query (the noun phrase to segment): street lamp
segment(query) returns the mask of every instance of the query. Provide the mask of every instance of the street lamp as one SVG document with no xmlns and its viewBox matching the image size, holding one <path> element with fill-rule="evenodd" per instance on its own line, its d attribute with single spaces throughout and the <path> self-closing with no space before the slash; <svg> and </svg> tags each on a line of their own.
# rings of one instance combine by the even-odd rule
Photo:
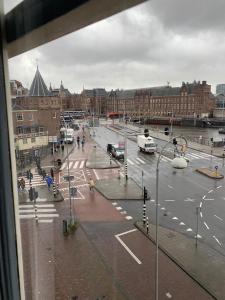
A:
<svg viewBox="0 0 225 300">
<path fill-rule="evenodd" d="M 158 250 L 159 246 L 158 239 L 158 228 L 159 224 L 158 217 L 159 197 L 158 195 L 159 193 L 159 165 L 160 161 L 165 149 L 173 140 L 172 136 L 169 141 L 164 145 L 160 152 L 157 160 L 156 169 L 156 230 L 155 234 L 156 238 L 156 244 L 155 263 L 155 300 L 158 300 L 158 277 L 159 273 L 158 266 Z M 172 161 L 171 163 L 174 168 L 184 169 L 183 168 L 187 167 L 187 162 L 184 157 L 180 156 L 181 157 L 175 157 Z M 176 136 L 175 139 L 179 138 L 184 140 L 185 142 L 185 149 L 187 149 L 187 141 L 185 137 L 181 136 Z"/>
</svg>

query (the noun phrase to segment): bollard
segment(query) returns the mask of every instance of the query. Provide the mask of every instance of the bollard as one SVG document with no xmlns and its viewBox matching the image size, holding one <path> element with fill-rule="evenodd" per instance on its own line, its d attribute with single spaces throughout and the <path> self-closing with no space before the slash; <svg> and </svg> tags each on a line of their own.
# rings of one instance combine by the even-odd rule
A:
<svg viewBox="0 0 225 300">
<path fill-rule="evenodd" d="M 53 194 L 54 198 L 56 198 L 57 192 L 55 183 L 53 182 L 52 188 L 53 192 Z"/>
<path fill-rule="evenodd" d="M 146 206 L 147 205 L 143 204 L 143 226 L 147 225 L 146 224 Z"/>
<path fill-rule="evenodd" d="M 38 222 L 38 217 L 37 212 L 37 208 L 36 203 L 34 207 L 35 207 L 35 220 L 37 224 Z"/>
<path fill-rule="evenodd" d="M 149 225 L 148 218 L 147 216 L 146 224 L 147 234 L 149 234 Z"/>
<path fill-rule="evenodd" d="M 65 236 L 68 232 L 68 229 L 67 220 L 63 220 L 63 233 Z"/>
</svg>

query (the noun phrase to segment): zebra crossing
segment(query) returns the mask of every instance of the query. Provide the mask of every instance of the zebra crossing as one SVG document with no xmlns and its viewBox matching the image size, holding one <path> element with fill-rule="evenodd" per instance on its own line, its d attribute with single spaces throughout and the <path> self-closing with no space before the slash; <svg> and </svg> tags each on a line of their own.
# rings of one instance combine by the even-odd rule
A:
<svg viewBox="0 0 225 300">
<path fill-rule="evenodd" d="M 34 173 L 33 174 L 33 179 L 31 181 L 32 187 L 34 187 L 46 185 L 46 181 L 43 180 L 42 176 L 38 175 L 40 174 Z M 21 177 L 18 177 L 18 181 L 19 180 L 22 178 L 25 180 L 25 188 L 28 188 L 30 186 L 30 182 L 29 179 L 25 178 L 27 177 L 25 176 Z"/>
<path fill-rule="evenodd" d="M 31 202 L 24 204 L 19 205 L 19 218 L 22 219 L 33 219 L 37 221 L 39 223 L 52 223 L 54 218 L 58 218 L 59 216 L 56 209 L 54 204 L 44 203 L 48 199 L 39 199 L 39 197 L 36 201 L 36 204 L 30 204 Z"/>
<path fill-rule="evenodd" d="M 70 170 L 72 169 L 76 170 L 74 169 L 83 169 L 85 166 L 85 160 L 75 160 L 77 161 L 72 160 L 69 162 L 65 161 L 62 165 L 60 169 L 62 171 L 69 168 Z"/>
<path fill-rule="evenodd" d="M 189 160 L 190 161 L 202 159 L 209 160 L 211 160 L 212 156 L 209 154 L 201 152 L 198 153 L 194 152 L 189 152 L 185 154 L 185 158 L 188 158 Z M 127 159 L 127 165 L 133 166 L 136 165 L 142 165 L 151 163 L 152 159 L 151 161 L 143 158 L 144 157 L 130 157 L 128 158 Z M 171 162 L 172 160 L 173 159 L 163 155 L 162 154 L 161 159 L 162 161 L 167 162 Z M 156 156 L 152 156 L 153 160 L 157 159 L 159 154 L 158 153 L 154 155 Z M 119 161 L 118 163 L 122 166 L 123 164 L 124 163 Z M 171 154 L 173 154 L 172 151 Z M 170 156 L 173 157 L 173 155 Z"/>
</svg>

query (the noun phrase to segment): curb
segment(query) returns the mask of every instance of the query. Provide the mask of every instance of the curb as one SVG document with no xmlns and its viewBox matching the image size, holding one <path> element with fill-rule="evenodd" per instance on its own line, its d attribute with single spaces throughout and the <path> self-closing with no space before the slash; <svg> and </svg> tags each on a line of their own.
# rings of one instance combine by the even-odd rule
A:
<svg viewBox="0 0 225 300">
<path fill-rule="evenodd" d="M 218 300 L 218 298 L 214 295 L 213 291 L 210 290 L 206 287 L 200 282 L 199 281 L 195 276 L 185 269 L 185 268 L 182 263 L 181 263 L 174 257 L 163 247 L 160 245 L 159 244 L 159 249 L 170 259 L 180 268 L 190 277 L 201 287 L 213 298 L 216 300 Z M 154 238 L 153 238 L 145 232 L 143 228 L 138 225 L 138 221 L 135 221 L 134 224 L 135 227 L 150 240 L 155 244 L 155 242 Z"/>
<path fill-rule="evenodd" d="M 206 176 L 210 178 L 217 179 L 223 179 L 224 177 L 225 176 L 219 173 L 216 176 L 215 171 L 213 171 L 207 168 L 198 168 L 200 169 L 196 169 L 196 173 L 197 172 Z"/>
</svg>

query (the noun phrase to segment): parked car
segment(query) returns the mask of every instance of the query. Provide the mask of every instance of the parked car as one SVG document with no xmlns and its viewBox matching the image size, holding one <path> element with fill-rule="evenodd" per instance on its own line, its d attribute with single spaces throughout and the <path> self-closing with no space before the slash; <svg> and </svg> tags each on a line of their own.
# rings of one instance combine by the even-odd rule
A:
<svg viewBox="0 0 225 300">
<path fill-rule="evenodd" d="M 107 152 L 112 154 L 113 157 L 119 160 L 122 159 L 124 159 L 124 149 L 125 151 L 124 147 L 121 146 L 117 144 L 108 144 L 107 147 Z"/>
</svg>

